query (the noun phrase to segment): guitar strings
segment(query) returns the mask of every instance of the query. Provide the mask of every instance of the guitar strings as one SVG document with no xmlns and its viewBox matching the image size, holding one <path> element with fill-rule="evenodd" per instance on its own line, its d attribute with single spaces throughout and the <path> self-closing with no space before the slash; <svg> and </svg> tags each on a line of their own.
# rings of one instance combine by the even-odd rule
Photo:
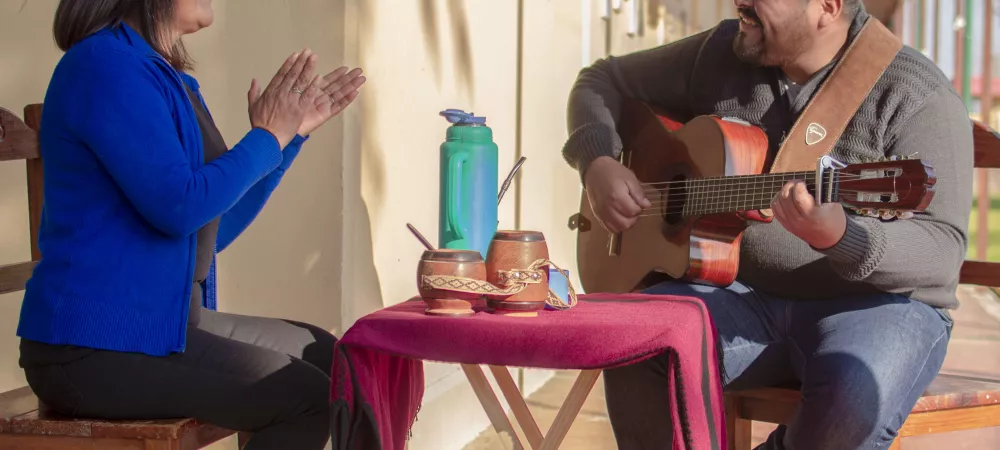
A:
<svg viewBox="0 0 1000 450">
<path fill-rule="evenodd" d="M 651 204 L 664 203 L 675 200 L 679 201 L 686 199 L 690 202 L 699 202 L 699 204 L 731 203 L 735 201 L 752 201 L 754 196 L 765 197 L 770 200 L 779 192 L 761 192 L 741 193 L 743 192 L 730 195 L 711 197 L 703 195 L 698 195 L 697 198 L 692 198 L 692 194 L 688 193 L 678 193 L 672 196 L 657 196 L 652 199 L 648 199 Z M 837 191 L 840 194 L 851 194 L 868 193 L 874 195 L 882 195 L 868 191 L 843 189 Z M 895 190 L 891 194 L 899 194 Z M 703 194 L 712 194 L 710 193 L 700 193 Z M 708 199 L 708 203 L 704 202 Z"/>
<path fill-rule="evenodd" d="M 647 198 L 651 204 L 662 203 L 673 201 L 689 200 L 689 202 L 697 202 L 700 204 L 714 204 L 731 203 L 735 201 L 752 201 L 752 197 L 765 197 L 769 199 L 773 198 L 778 192 L 738 192 L 730 195 L 710 197 L 711 192 L 691 193 L 677 193 L 667 196 L 656 196 L 651 199 Z M 853 194 L 868 193 L 874 195 L 882 195 L 879 193 L 873 193 L 869 191 L 848 189 L 840 189 L 837 194 Z M 894 189 L 891 194 L 899 194 Z"/>
<path fill-rule="evenodd" d="M 713 199 L 708 202 L 702 202 L 698 201 L 684 203 L 690 208 L 710 208 L 726 206 L 736 206 L 750 203 L 754 204 L 762 202 L 771 202 L 773 195 L 769 195 L 759 199 L 745 198 Z M 643 211 L 657 209 L 664 206 L 669 206 L 671 203 L 671 199 L 663 200 L 657 200 L 650 201 L 651 206 L 642 208 Z M 866 191 L 841 191 L 850 194 L 864 193 Z"/>
<path fill-rule="evenodd" d="M 670 187 L 672 185 L 678 185 L 685 184 L 690 185 L 713 186 L 730 186 L 761 185 L 779 183 L 783 184 L 789 181 L 798 180 L 811 184 L 815 184 L 815 176 L 809 177 L 774 177 L 749 179 L 736 176 L 731 177 L 717 178 L 702 178 L 670 181 L 647 183 L 639 183 L 643 188 L 658 186 Z M 856 174 L 839 174 L 837 181 L 848 181 L 862 179 L 870 180 L 891 179 L 897 178 L 884 176 L 880 177 L 866 177 Z"/>
<path fill-rule="evenodd" d="M 772 196 L 780 192 L 782 186 L 778 185 L 766 187 L 755 186 L 747 189 L 739 189 L 745 186 L 734 185 L 721 188 L 701 189 L 698 188 L 686 190 L 643 190 L 642 192 L 646 198 L 668 198 L 672 199 L 679 198 L 714 196 L 731 197 L 745 197 L 755 195 L 767 195 Z M 839 187 L 835 191 L 846 193 L 870 192 L 873 193 L 890 191 L 881 191 L 850 189 L 843 187 Z M 807 189 L 815 192 L 815 185 L 807 185 Z M 890 193 L 898 193 L 895 185 Z"/>
<path fill-rule="evenodd" d="M 771 203 L 772 196 L 766 196 L 766 198 L 754 199 L 747 198 L 723 199 L 712 199 L 708 202 L 696 202 L 686 204 L 687 208 L 681 207 L 681 214 L 685 215 L 685 208 L 689 211 L 694 210 L 695 215 L 703 215 L 719 213 L 725 213 L 741 211 L 750 211 L 769 208 Z M 657 200 L 651 202 L 651 206 L 640 209 L 640 214 L 633 217 L 650 217 L 655 216 L 662 217 L 664 213 L 663 208 L 665 207 L 669 208 L 670 200 Z M 841 190 L 840 193 L 852 194 L 867 193 L 867 191 Z M 742 208 L 737 208 L 737 206 L 745 206 Z"/>
<path fill-rule="evenodd" d="M 780 192 L 779 188 L 774 189 L 756 190 L 746 190 L 742 191 L 734 190 L 714 190 L 678 191 L 671 192 L 657 191 L 643 192 L 649 201 L 666 198 L 666 199 L 677 200 L 696 197 L 701 201 L 709 197 L 720 197 L 728 199 L 737 198 L 745 198 L 753 196 L 765 196 L 772 197 Z M 835 192 L 842 193 L 854 193 L 865 192 L 874 194 L 881 193 L 889 193 L 898 194 L 898 190 L 886 191 L 877 191 L 838 188 Z"/>
<path fill-rule="evenodd" d="M 700 181 L 705 179 L 685 180 L 666 182 L 641 184 L 643 193 L 648 197 L 661 197 L 665 195 L 669 198 L 686 197 L 695 194 L 717 194 L 725 192 L 729 196 L 772 195 L 781 189 L 788 180 L 746 181 L 731 181 L 723 183 L 710 184 Z M 687 184 L 687 189 L 683 190 L 673 189 L 671 185 L 664 188 L 649 188 L 653 185 L 668 185 L 682 183 Z M 837 182 L 850 181 L 862 177 L 855 175 L 851 177 L 841 177 Z M 807 189 L 815 190 L 816 182 L 807 180 L 805 182 Z M 890 177 L 883 177 L 879 178 L 865 178 L 872 181 Z M 750 192 L 732 192 L 739 189 L 746 189 Z M 837 192 L 850 192 L 840 187 Z"/>
<path fill-rule="evenodd" d="M 774 182 L 780 179 L 787 181 L 797 179 L 805 181 L 815 181 L 815 172 L 789 172 L 778 174 L 737 175 L 727 176 L 698 178 L 659 182 L 639 183 L 643 186 L 666 185 L 687 183 L 710 182 L 721 182 L 725 183 L 731 180 L 738 180 L 741 182 Z M 853 179 L 862 178 L 862 175 L 846 172 L 841 172 L 837 171 L 836 174 L 842 179 Z M 895 177 L 879 176 L 877 177 L 870 177 L 867 179 L 891 178 Z"/>
</svg>

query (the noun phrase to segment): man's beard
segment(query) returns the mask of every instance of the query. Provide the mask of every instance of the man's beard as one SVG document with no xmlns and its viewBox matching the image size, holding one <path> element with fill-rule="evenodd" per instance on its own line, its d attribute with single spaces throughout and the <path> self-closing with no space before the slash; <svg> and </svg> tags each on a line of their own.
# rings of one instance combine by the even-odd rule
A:
<svg viewBox="0 0 1000 450">
<path fill-rule="evenodd" d="M 763 40 L 753 44 L 746 42 L 748 37 L 744 31 L 738 31 L 733 43 L 733 48 L 738 58 L 743 61 L 752 64 L 760 66 L 765 66 L 766 54 L 767 53 L 765 43 L 767 41 Z"/>
<path fill-rule="evenodd" d="M 809 36 L 808 29 L 803 17 L 799 16 L 786 22 L 780 36 L 769 36 L 765 34 L 764 27 L 760 26 L 755 31 L 760 34 L 760 39 L 756 42 L 747 42 L 750 38 L 744 31 L 739 30 L 733 41 L 733 49 L 739 59 L 745 62 L 760 66 L 783 66 L 803 54 L 812 43 L 813 38 Z"/>
</svg>

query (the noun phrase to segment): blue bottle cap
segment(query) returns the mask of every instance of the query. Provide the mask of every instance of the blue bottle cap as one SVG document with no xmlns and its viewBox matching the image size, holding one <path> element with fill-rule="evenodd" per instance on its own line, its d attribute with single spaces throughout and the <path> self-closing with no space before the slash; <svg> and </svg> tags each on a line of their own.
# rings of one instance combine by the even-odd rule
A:
<svg viewBox="0 0 1000 450">
<path fill-rule="evenodd" d="M 477 124 L 484 125 L 486 122 L 486 117 L 481 116 L 479 117 L 475 116 L 472 112 L 467 113 L 462 110 L 454 109 L 448 109 L 439 113 L 450 122 L 449 123 L 461 125 Z"/>
</svg>

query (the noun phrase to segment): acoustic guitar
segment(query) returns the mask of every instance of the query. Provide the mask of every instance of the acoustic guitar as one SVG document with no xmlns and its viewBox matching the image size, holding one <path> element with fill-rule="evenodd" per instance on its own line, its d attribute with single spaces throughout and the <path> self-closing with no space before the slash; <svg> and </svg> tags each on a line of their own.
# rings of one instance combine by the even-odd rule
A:
<svg viewBox="0 0 1000 450">
<path fill-rule="evenodd" d="M 763 173 L 768 151 L 767 137 L 761 129 L 741 121 L 711 116 L 699 116 L 683 124 L 641 102 L 629 101 L 623 107 L 617 131 L 623 142 L 622 163 L 635 173 L 651 206 L 642 212 L 636 224 L 622 233 L 610 234 L 595 217 L 585 190 L 582 194 L 580 212 L 571 216 L 569 226 L 577 232 L 578 268 L 583 288 L 588 293 L 604 292 L 619 293 L 634 292 L 664 279 L 672 279 L 723 287 L 735 281 L 739 263 L 740 240 L 749 221 L 769 222 L 772 218 L 767 213 L 771 200 L 787 181 L 802 180 L 819 203 L 837 202 L 856 213 L 886 218 L 907 217 L 924 210 L 933 198 L 936 179 L 933 168 L 918 159 L 902 158 L 843 165 L 829 156 L 820 157 L 813 171 L 778 173 Z"/>
</svg>

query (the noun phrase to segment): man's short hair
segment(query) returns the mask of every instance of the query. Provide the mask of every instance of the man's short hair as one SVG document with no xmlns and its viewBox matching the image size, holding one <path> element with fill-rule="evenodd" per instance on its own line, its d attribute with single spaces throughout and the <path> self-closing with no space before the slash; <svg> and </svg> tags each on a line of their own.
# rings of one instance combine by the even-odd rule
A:
<svg viewBox="0 0 1000 450">
<path fill-rule="evenodd" d="M 861 0 L 844 0 L 843 7 L 845 15 L 849 20 L 853 20 L 861 10 L 862 5 Z"/>
</svg>

